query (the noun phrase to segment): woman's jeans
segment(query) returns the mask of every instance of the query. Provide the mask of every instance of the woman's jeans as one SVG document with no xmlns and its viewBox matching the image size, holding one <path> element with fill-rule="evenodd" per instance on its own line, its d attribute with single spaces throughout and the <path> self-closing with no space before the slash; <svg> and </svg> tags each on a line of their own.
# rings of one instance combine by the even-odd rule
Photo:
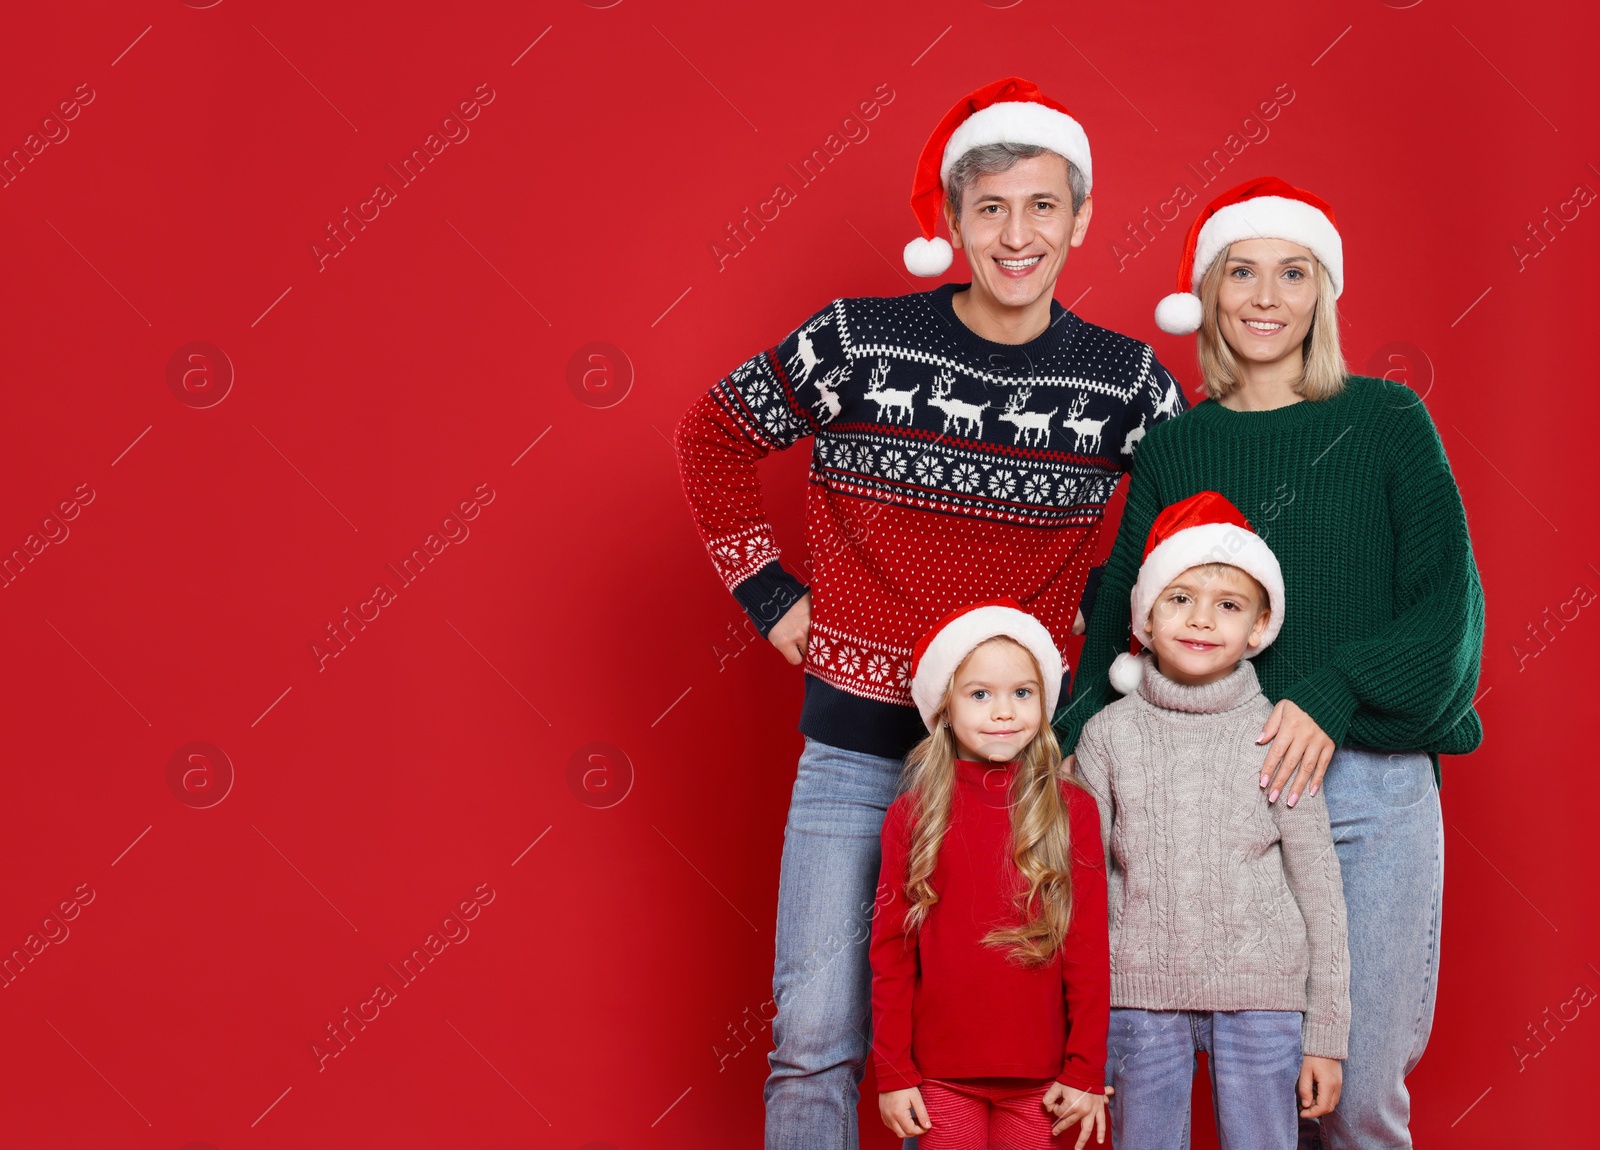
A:
<svg viewBox="0 0 1600 1150">
<path fill-rule="evenodd" d="M 767 1150 L 853 1150 L 858 1146 L 857 1107 L 868 1047 L 871 978 L 868 951 L 881 859 L 880 832 L 887 809 L 897 792 L 903 762 L 832 747 L 807 737 L 800 760 L 784 835 L 777 918 L 773 1032 L 775 1049 L 769 1056 L 771 1071 L 765 1086 Z"/>
<path fill-rule="evenodd" d="M 1341 1095 L 1334 1112 L 1319 1121 L 1301 1120 L 1301 1150 L 1382 1150 L 1411 1147 L 1409 1095 L 1404 1080 L 1420 1059 L 1431 1030 L 1438 978 L 1443 876 L 1443 827 L 1439 800 L 1429 756 L 1419 752 L 1389 752 L 1345 744 L 1336 750 L 1325 776 L 1323 789 L 1340 866 L 1346 904 L 1350 963 L 1351 1026 Z"/>
<path fill-rule="evenodd" d="M 1155 1011 L 1113 1008 L 1109 1017 L 1107 1082 L 1116 1089 L 1110 1101 L 1112 1137 L 1117 1150 L 1187 1150 L 1190 1144 L 1190 1102 L 1198 1050 L 1208 1053 L 1214 1112 L 1222 1150 L 1294 1150 L 1297 1137 L 1296 1088 L 1302 1057 L 1302 1012 L 1274 1010 L 1208 1011 Z"/>
</svg>

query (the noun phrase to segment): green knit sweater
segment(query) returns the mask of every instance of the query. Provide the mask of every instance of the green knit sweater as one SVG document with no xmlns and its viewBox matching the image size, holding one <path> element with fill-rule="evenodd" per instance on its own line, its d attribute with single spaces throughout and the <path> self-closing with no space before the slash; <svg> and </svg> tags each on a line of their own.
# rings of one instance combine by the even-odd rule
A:
<svg viewBox="0 0 1600 1150">
<path fill-rule="evenodd" d="M 1272 548 L 1283 569 L 1286 605 L 1282 630 L 1273 644 L 1253 660 L 1263 691 L 1270 700 L 1292 699 L 1335 741 L 1382 749 L 1427 751 L 1438 779 L 1438 755 L 1470 753 L 1483 739 L 1474 703 L 1484 631 L 1484 600 L 1462 503 L 1437 431 L 1415 392 L 1385 380 L 1350 375 L 1340 395 L 1265 411 L 1233 411 L 1210 399 L 1149 430 L 1135 457 L 1123 518 L 1092 612 L 1071 695 L 1052 720 L 1064 754 L 1073 751 L 1084 723 L 1117 695 L 1107 676 L 1113 658 L 1129 648 L 1131 597 L 1150 527 L 1161 508 L 1205 489 L 1230 498 Z"/>
</svg>

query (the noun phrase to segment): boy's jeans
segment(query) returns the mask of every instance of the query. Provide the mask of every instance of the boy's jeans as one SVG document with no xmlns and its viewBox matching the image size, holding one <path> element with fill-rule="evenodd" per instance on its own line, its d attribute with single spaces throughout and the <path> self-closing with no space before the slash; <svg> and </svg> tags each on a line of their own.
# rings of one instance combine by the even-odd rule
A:
<svg viewBox="0 0 1600 1150">
<path fill-rule="evenodd" d="M 1188 1150 L 1190 1143 L 1190 1100 L 1198 1050 L 1208 1054 L 1219 1141 L 1224 1150 L 1294 1150 L 1297 1137 L 1296 1085 L 1302 1060 L 1302 1013 L 1289 1011 L 1153 1011 L 1113 1008 L 1110 1013 L 1107 1080 L 1115 1089 L 1109 1106 L 1115 1150 Z"/>
<path fill-rule="evenodd" d="M 1431 1031 L 1439 969 L 1444 843 L 1440 803 L 1429 757 L 1421 752 L 1389 752 L 1347 744 L 1337 748 L 1324 778 L 1324 792 L 1346 900 L 1350 965 L 1351 1027 L 1341 1096 L 1334 1112 L 1317 1121 L 1301 1121 L 1301 1150 L 1397 1150 L 1413 1146 L 1409 1132 L 1410 1100 L 1404 1079 L 1418 1063 Z"/>
<path fill-rule="evenodd" d="M 777 918 L 773 1032 L 775 1049 L 769 1056 L 771 1072 L 765 1086 L 767 1150 L 854 1150 L 858 1146 L 857 1107 L 868 1047 L 871 978 L 868 951 L 881 858 L 880 832 L 887 809 L 897 792 L 902 761 L 835 748 L 808 738 L 800 759 L 784 836 Z"/>
</svg>

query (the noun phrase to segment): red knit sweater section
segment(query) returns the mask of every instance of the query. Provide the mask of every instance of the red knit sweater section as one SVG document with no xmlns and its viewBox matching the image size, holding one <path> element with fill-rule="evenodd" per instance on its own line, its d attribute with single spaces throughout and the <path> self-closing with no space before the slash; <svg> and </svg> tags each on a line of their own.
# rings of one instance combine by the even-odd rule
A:
<svg viewBox="0 0 1600 1150">
<path fill-rule="evenodd" d="M 756 462 L 769 453 L 812 439 L 805 540 L 809 554 L 810 626 L 802 667 L 810 683 L 801 730 L 834 746 L 899 758 L 923 732 L 909 693 L 911 650 L 927 628 L 956 606 L 1002 595 L 1014 596 L 1066 649 L 1101 527 L 1103 511 L 1146 430 L 1187 406 L 1179 388 L 1145 344 L 1085 322 L 1053 301 L 1047 332 L 1023 345 L 991 343 L 965 328 L 952 309 L 953 283 L 931 291 L 899 297 L 837 299 L 774 347 L 744 362 L 690 407 L 675 433 L 685 494 L 716 570 L 764 635 L 809 587 L 779 563 L 780 552 L 762 500 Z"/>
<path fill-rule="evenodd" d="M 1110 994 L 1106 875 L 1097 801 L 1077 784 L 1061 783 L 1069 820 L 1073 906 L 1069 933 L 1053 959 L 1043 966 L 1020 967 L 1003 951 L 980 941 L 991 929 L 1020 921 L 1013 894 L 1027 886 L 1013 861 L 1008 795 L 1014 766 L 958 760 L 950 823 L 930 881 L 940 897 L 917 932 L 905 931 L 907 857 L 911 831 L 911 795 L 902 795 L 890 806 L 882 832 L 883 858 L 871 946 L 874 1063 L 880 1091 L 909 1088 L 928 1078 L 953 1079 L 1004 1077 L 1052 1079 L 1091 1093 L 1104 1093 Z"/>
</svg>

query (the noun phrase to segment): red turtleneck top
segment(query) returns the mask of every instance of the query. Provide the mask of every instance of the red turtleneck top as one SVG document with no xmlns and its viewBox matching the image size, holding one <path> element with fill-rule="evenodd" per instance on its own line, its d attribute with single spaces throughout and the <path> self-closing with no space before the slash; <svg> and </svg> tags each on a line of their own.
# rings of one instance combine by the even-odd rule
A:
<svg viewBox="0 0 1600 1150">
<path fill-rule="evenodd" d="M 907 853 L 911 834 L 909 794 L 897 798 L 888 810 L 882 833 L 883 857 L 871 945 L 874 1063 L 881 1092 L 919 1085 L 924 1077 L 947 1079 L 1009 1077 L 1056 1080 L 1080 1090 L 1103 1094 L 1109 1009 L 1109 958 L 1106 873 L 1096 800 L 1078 785 L 1062 782 L 1072 847 L 1073 906 L 1070 929 L 1059 952 L 1043 967 L 1021 967 L 981 940 L 990 929 L 1018 921 L 1012 893 L 1026 886 L 1013 861 L 1008 798 L 1012 765 L 958 760 L 950 823 L 931 880 L 940 897 L 917 933 L 905 931 Z"/>
</svg>

